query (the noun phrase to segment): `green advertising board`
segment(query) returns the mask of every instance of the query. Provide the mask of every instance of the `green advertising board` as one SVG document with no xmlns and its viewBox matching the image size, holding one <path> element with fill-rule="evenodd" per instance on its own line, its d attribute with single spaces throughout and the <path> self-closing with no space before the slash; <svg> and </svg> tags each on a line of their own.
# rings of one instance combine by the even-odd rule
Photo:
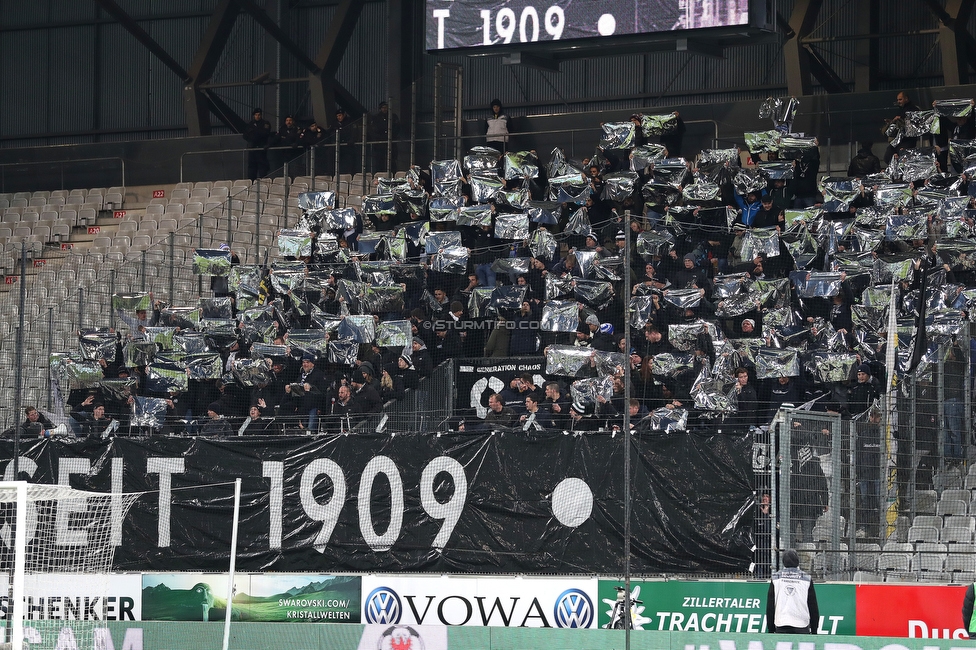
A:
<svg viewBox="0 0 976 650">
<path fill-rule="evenodd" d="M 734 633 L 756 634 L 766 632 L 765 616 L 768 582 L 656 581 L 632 581 L 632 592 L 642 603 L 635 606 L 633 616 L 635 627 L 642 630 L 677 632 Z M 821 618 L 818 633 L 834 635 L 855 635 L 855 585 L 829 585 L 821 584 L 816 586 Z M 600 580 L 598 590 L 598 624 L 602 629 L 610 623 L 618 586 L 622 586 L 622 581 Z"/>
</svg>

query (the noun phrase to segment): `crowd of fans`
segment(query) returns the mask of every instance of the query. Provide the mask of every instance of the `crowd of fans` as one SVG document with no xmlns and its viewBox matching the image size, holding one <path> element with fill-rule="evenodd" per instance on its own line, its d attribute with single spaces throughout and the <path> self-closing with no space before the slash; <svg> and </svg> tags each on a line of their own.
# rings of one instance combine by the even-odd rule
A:
<svg viewBox="0 0 976 650">
<path fill-rule="evenodd" d="M 604 136 L 591 157 L 573 161 L 556 148 L 544 165 L 535 151 L 506 152 L 496 133 L 490 147 L 476 147 L 462 160 L 433 161 L 429 168 L 412 167 L 404 178 L 380 179 L 360 210 L 338 208 L 330 191 L 303 195 L 304 214 L 296 228 L 278 234 L 280 257 L 267 268 L 243 267 L 227 249 L 230 271 L 213 278 L 214 297 L 180 309 L 154 300 L 146 310 L 117 314 L 125 328 L 112 343 L 67 359 L 67 363 L 99 363 L 99 381 L 61 383 L 61 395 L 79 433 L 100 434 L 104 418 L 168 433 L 215 434 L 341 430 L 415 388 L 441 362 L 453 357 L 546 357 L 546 382 L 524 373 L 487 399 L 486 417 L 467 415 L 452 425 L 465 430 L 487 427 L 591 431 L 619 429 L 626 409 L 633 426 L 655 429 L 706 427 L 736 432 L 767 424 L 783 403 L 856 417 L 869 409 L 887 385 L 885 361 L 890 299 L 899 321 L 898 371 L 931 368 L 936 350 L 951 350 L 943 360 L 962 376 L 968 374 L 968 345 L 959 338 L 975 294 L 971 207 L 972 102 L 955 102 L 918 112 L 902 92 L 886 167 L 864 142 L 845 178 L 818 178 L 820 159 L 816 138 L 790 132 L 796 101 L 770 101 L 764 108 L 775 128 L 745 134 L 749 148 L 711 149 L 682 158 L 684 125 L 679 115 L 634 115 L 628 122 L 602 124 Z M 960 412 L 946 413 L 948 453 L 960 458 L 969 441 Z M 965 381 L 945 385 L 947 403 L 962 404 Z M 216 367 L 201 375 L 189 355 L 216 357 Z M 139 418 L 147 399 L 167 412 L 154 421 Z M 632 334 L 630 345 L 622 334 L 628 313 Z M 628 264 L 634 281 L 628 293 L 623 281 Z M 917 324 L 929 322 L 927 338 L 918 335 Z"/>
</svg>

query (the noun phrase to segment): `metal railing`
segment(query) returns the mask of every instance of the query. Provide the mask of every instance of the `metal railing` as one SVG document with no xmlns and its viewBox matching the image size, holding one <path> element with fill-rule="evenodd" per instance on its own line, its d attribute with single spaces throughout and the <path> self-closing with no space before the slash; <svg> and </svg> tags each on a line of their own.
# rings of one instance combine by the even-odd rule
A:
<svg viewBox="0 0 976 650">
<path fill-rule="evenodd" d="M 92 182 L 76 186 L 79 187 L 117 186 L 125 187 L 125 160 L 120 157 L 96 157 L 92 158 L 74 159 L 56 161 L 43 161 L 8 163 L 0 163 L 0 192 L 29 191 L 35 188 L 47 188 L 56 186 L 60 189 L 75 189 L 75 187 L 67 187 L 65 181 L 66 168 L 77 166 L 71 173 L 73 180 L 90 178 Z M 97 164 L 110 162 L 117 163 L 118 173 L 117 183 L 108 182 L 104 179 L 114 172 Z"/>
</svg>

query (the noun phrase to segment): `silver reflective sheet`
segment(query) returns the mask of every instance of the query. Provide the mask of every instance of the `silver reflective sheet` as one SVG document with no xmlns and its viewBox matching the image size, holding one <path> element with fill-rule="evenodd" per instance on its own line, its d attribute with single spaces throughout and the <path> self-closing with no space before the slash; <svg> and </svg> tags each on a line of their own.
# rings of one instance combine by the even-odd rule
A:
<svg viewBox="0 0 976 650">
<path fill-rule="evenodd" d="M 611 201 L 622 202 L 634 193 L 636 189 L 638 180 L 638 175 L 633 172 L 620 172 L 605 175 L 602 195 L 602 199 Z"/>
<path fill-rule="evenodd" d="M 586 235 L 592 231 L 587 208 L 581 207 L 572 213 L 569 218 L 563 233 Z"/>
<path fill-rule="evenodd" d="M 84 359 L 91 360 L 104 360 L 108 362 L 114 361 L 116 357 L 116 351 L 117 335 L 113 332 L 98 330 L 82 330 L 79 336 L 79 344 L 81 353 Z"/>
<path fill-rule="evenodd" d="M 257 359 L 241 358 L 239 357 L 234 359 L 231 371 L 237 383 L 243 386 L 252 387 L 264 384 L 268 384 L 271 380 L 271 363 L 270 359 Z"/>
<path fill-rule="evenodd" d="M 972 112 L 973 108 L 971 99 L 943 99 L 934 101 L 934 109 L 937 115 L 945 117 L 954 117 L 961 118 L 968 117 Z"/>
<path fill-rule="evenodd" d="M 581 204 L 585 203 L 587 198 L 592 194 L 592 189 L 582 174 L 576 173 L 563 176 L 550 178 L 549 184 L 548 199 L 557 203 Z"/>
<path fill-rule="evenodd" d="M 804 224 L 808 225 L 818 223 L 823 217 L 823 210 L 818 208 L 809 208 L 800 210 L 784 210 L 784 216 L 787 232 L 794 232 L 798 230 L 797 225 Z"/>
<path fill-rule="evenodd" d="M 531 259 L 522 257 L 518 258 L 505 257 L 496 259 L 491 265 L 491 269 L 497 273 L 501 273 L 521 275 L 528 273 L 530 265 Z"/>
<path fill-rule="evenodd" d="M 789 161 L 760 161 L 757 166 L 770 180 L 789 180 L 794 178 L 794 167 Z"/>
<path fill-rule="evenodd" d="M 707 335 L 714 340 L 718 338 L 717 325 L 701 320 L 689 323 L 677 324 L 673 323 L 668 326 L 668 342 L 676 349 L 683 352 L 687 352 L 693 350 L 699 336 L 703 334 Z"/>
<path fill-rule="evenodd" d="M 464 159 L 463 162 L 465 168 L 472 173 L 485 171 L 494 172 L 497 170 L 498 162 L 501 154 L 497 150 L 487 147 L 474 147 Z"/>
<path fill-rule="evenodd" d="M 504 181 L 495 174 L 482 173 L 474 174 L 473 172 L 469 178 L 471 189 L 471 198 L 474 203 L 487 203 L 495 199 L 496 194 L 504 189 Z"/>
<path fill-rule="evenodd" d="M 127 402 L 128 398 L 133 396 L 133 389 L 138 386 L 138 381 L 133 378 L 120 378 L 116 379 L 107 379 L 97 382 L 97 386 L 102 390 L 103 396 L 120 402 Z"/>
<path fill-rule="evenodd" d="M 434 254 L 443 249 L 463 246 L 462 242 L 461 233 L 457 231 L 448 231 L 444 232 L 435 232 L 427 234 L 426 243 L 426 253 L 429 255 Z"/>
<path fill-rule="evenodd" d="M 244 335 L 252 342 L 272 343 L 277 334 L 277 328 L 273 308 L 269 306 L 262 306 L 249 309 L 239 312 L 238 316 Z"/>
<path fill-rule="evenodd" d="M 913 257 L 893 256 L 880 257 L 875 260 L 875 266 L 873 270 L 875 284 L 889 284 L 893 281 L 899 281 L 907 278 L 911 275 L 914 259 Z"/>
<path fill-rule="evenodd" d="M 398 211 L 420 215 L 422 217 L 426 216 L 430 197 L 424 189 L 420 188 L 415 189 L 411 188 L 399 188 L 394 193 L 394 201 Z M 457 193 L 458 197 L 460 193 L 459 187 Z M 443 187 L 440 189 L 447 189 Z"/>
<path fill-rule="evenodd" d="M 357 343 L 371 343 L 375 338 L 375 321 L 373 315 L 349 315 L 344 318 L 339 326 L 337 335 L 340 340 L 351 340 Z"/>
<path fill-rule="evenodd" d="M 198 275 L 207 275 L 224 277 L 229 275 L 231 267 L 231 252 L 228 250 L 212 249 L 195 249 L 193 259 L 193 272 Z"/>
<path fill-rule="evenodd" d="M 885 239 L 888 241 L 895 241 L 919 239 L 924 239 L 927 234 L 927 224 L 925 218 L 912 214 L 898 215 L 889 215 L 885 231 Z"/>
<path fill-rule="evenodd" d="M 573 404 L 590 405 L 595 405 L 599 403 L 598 397 L 601 397 L 610 402 L 613 396 L 613 382 L 612 377 L 601 377 L 597 378 L 588 378 L 575 380 L 570 387 Z"/>
<path fill-rule="evenodd" d="M 633 122 L 628 121 L 626 122 L 606 122 L 601 125 L 602 131 L 602 136 L 599 145 L 600 149 L 629 149 L 633 147 L 636 135 L 636 128 Z"/>
<path fill-rule="evenodd" d="M 365 314 L 372 314 L 394 312 L 402 312 L 404 308 L 403 289 L 399 284 L 392 285 L 372 285 L 367 288 L 360 306 Z"/>
<path fill-rule="evenodd" d="M 598 310 L 601 310 L 607 307 L 613 299 L 614 294 L 611 283 L 607 281 L 591 280 L 578 280 L 575 280 L 575 295 L 576 299 L 586 305 Z"/>
<path fill-rule="evenodd" d="M 457 224 L 460 226 L 470 226 L 474 227 L 487 226 L 491 226 L 492 222 L 493 213 L 490 205 L 482 204 L 465 206 L 460 209 L 457 215 Z"/>
<path fill-rule="evenodd" d="M 187 391 L 189 378 L 186 366 L 181 360 L 168 360 L 158 357 L 146 369 L 146 377 L 147 389 L 160 393 L 166 393 L 173 392 L 178 393 Z"/>
<path fill-rule="evenodd" d="M 859 196 L 861 189 L 861 183 L 860 179 L 854 178 L 837 178 L 829 177 L 822 180 L 820 184 L 820 189 L 824 196 L 824 209 L 828 211 L 840 212 L 848 210 L 849 203 Z"/>
<path fill-rule="evenodd" d="M 216 298 L 199 298 L 199 304 L 201 315 L 203 320 L 221 319 L 231 319 L 233 316 L 233 304 L 230 297 L 220 297 Z"/>
<path fill-rule="evenodd" d="M 673 247 L 675 242 L 673 234 L 666 230 L 649 230 L 639 233 L 636 244 L 636 249 L 638 253 L 646 259 L 656 256 L 665 256 Z"/>
<path fill-rule="evenodd" d="M 889 168 L 893 177 L 898 177 L 905 181 L 910 182 L 929 179 L 938 174 L 937 160 L 934 154 L 928 154 L 922 151 L 909 149 L 902 151 L 898 158 L 892 160 Z"/>
<path fill-rule="evenodd" d="M 141 427 L 153 429 L 160 429 L 164 424 L 167 411 L 167 400 L 161 398 L 157 398 L 136 396 L 134 399 L 133 410 L 130 421 L 130 424 L 135 427 Z"/>
<path fill-rule="evenodd" d="M 857 208 L 855 214 L 855 225 L 862 228 L 882 229 L 886 226 L 888 215 L 892 212 L 890 208 L 875 205 L 877 206 L 867 206 Z"/>
<path fill-rule="evenodd" d="M 741 254 L 743 259 L 753 259 L 759 255 L 769 258 L 778 256 L 780 251 L 779 244 L 779 235 L 774 226 L 769 228 L 754 228 L 744 233 L 743 238 L 742 252 Z"/>
<path fill-rule="evenodd" d="M 358 282 L 342 279 L 337 284 L 337 290 L 338 298 L 347 305 L 351 313 L 361 313 L 363 311 L 363 303 L 369 285 L 363 282 Z"/>
<path fill-rule="evenodd" d="M 573 277 L 561 278 L 551 273 L 545 275 L 545 295 L 546 301 L 573 295 L 574 291 L 574 281 Z"/>
<path fill-rule="evenodd" d="M 329 341 L 324 357 L 328 363 L 351 366 L 354 366 L 359 352 L 359 344 L 354 341 Z"/>
<path fill-rule="evenodd" d="M 717 298 L 726 298 L 742 291 L 750 280 L 750 274 L 744 273 L 722 274 L 715 276 L 713 283 L 713 295 Z"/>
<path fill-rule="evenodd" d="M 215 353 L 204 353 L 195 355 L 186 355 L 183 359 L 189 378 L 197 380 L 218 379 L 222 377 L 223 373 L 223 364 L 220 356 Z"/>
<path fill-rule="evenodd" d="M 650 421 L 652 430 L 656 431 L 673 432 L 686 430 L 687 425 L 688 413 L 687 409 L 671 409 L 663 407 L 652 412 L 648 417 Z"/>
<path fill-rule="evenodd" d="M 667 185 L 675 189 L 679 189 L 685 185 L 690 174 L 687 161 L 683 158 L 669 158 L 657 163 L 653 164 L 653 183 L 663 185 Z"/>
<path fill-rule="evenodd" d="M 630 170 L 634 172 L 642 170 L 652 164 L 665 159 L 667 151 L 664 145 L 656 144 L 646 144 L 634 148 L 630 155 Z"/>
<path fill-rule="evenodd" d="M 666 353 L 662 353 L 653 356 L 651 361 L 652 367 L 652 374 L 661 377 L 675 377 L 685 371 L 693 369 L 694 365 L 694 355 L 690 353 L 680 354 Z"/>
<path fill-rule="evenodd" d="M 440 222 L 457 221 L 460 209 L 463 207 L 464 199 L 460 197 L 455 198 L 451 197 L 440 196 L 431 199 L 429 206 L 429 217 L 432 222 Z"/>
<path fill-rule="evenodd" d="M 291 257 L 310 257 L 312 253 L 312 233 L 308 231 L 298 230 L 281 230 L 278 235 L 277 240 L 277 244 L 279 252 L 282 256 Z"/>
<path fill-rule="evenodd" d="M 718 184 L 707 182 L 697 182 L 685 186 L 682 191 L 682 195 L 686 200 L 695 202 L 704 201 L 714 201 L 720 199 L 721 188 Z"/>
<path fill-rule="evenodd" d="M 945 221 L 960 220 L 966 218 L 966 212 L 970 199 L 968 196 L 962 196 L 954 197 L 950 196 L 944 198 L 939 202 L 937 211 L 938 217 Z"/>
<path fill-rule="evenodd" d="M 302 330 L 300 329 L 291 329 L 287 336 L 287 342 L 290 348 L 293 356 L 300 357 L 308 354 L 314 357 L 324 357 L 328 343 L 326 339 L 326 331 L 319 329 Z"/>
<path fill-rule="evenodd" d="M 771 309 L 763 314 L 763 329 L 788 327 L 794 325 L 793 312 L 787 307 Z"/>
<path fill-rule="evenodd" d="M 598 259 L 598 253 L 590 250 L 577 250 L 572 253 L 577 261 L 582 277 L 587 277 L 590 273 L 594 264 L 595 264 Z"/>
<path fill-rule="evenodd" d="M 112 307 L 113 311 L 121 310 L 127 313 L 133 313 L 138 310 L 143 310 L 150 311 L 152 308 L 152 302 L 148 293 L 134 293 L 130 294 L 114 294 L 112 297 Z"/>
<path fill-rule="evenodd" d="M 299 194 L 299 206 L 302 210 L 325 209 L 334 209 L 336 206 L 336 193 L 329 191 L 318 191 L 314 192 L 305 192 Z"/>
<path fill-rule="evenodd" d="M 475 287 L 471 294 L 468 304 L 468 312 L 471 318 L 480 318 L 488 316 L 488 307 L 495 287 Z"/>
<path fill-rule="evenodd" d="M 678 114 L 674 112 L 665 114 L 640 115 L 640 123 L 643 134 L 647 137 L 658 135 L 663 135 L 674 131 L 678 125 Z"/>
<path fill-rule="evenodd" d="M 788 278 L 778 278 L 780 279 L 762 280 L 756 280 L 749 289 L 749 294 L 757 301 L 761 303 L 764 308 L 776 309 L 790 305 L 790 282 Z"/>
<path fill-rule="evenodd" d="M 603 257 L 595 264 L 591 267 L 591 275 L 592 279 L 616 282 L 622 280 L 623 270 L 623 259 L 619 256 Z"/>
<path fill-rule="evenodd" d="M 314 254 L 320 258 L 325 259 L 334 260 L 339 257 L 340 249 L 338 239 L 326 233 L 320 233 L 315 242 L 315 250 Z"/>
<path fill-rule="evenodd" d="M 406 320 L 381 321 L 376 329 L 375 341 L 382 347 L 403 347 L 405 353 L 409 355 L 412 351 L 411 343 L 412 341 L 412 330 L 410 321 Z"/>
<path fill-rule="evenodd" d="M 733 178 L 733 186 L 736 192 L 744 196 L 751 192 L 760 193 L 768 184 L 768 179 L 759 168 L 740 168 Z"/>
<path fill-rule="evenodd" d="M 527 213 L 497 213 L 495 219 L 495 227 L 494 234 L 496 238 L 510 240 L 524 240 L 528 238 L 529 222 L 529 217 Z"/>
<path fill-rule="evenodd" d="M 859 362 L 856 354 L 816 351 L 804 356 L 804 368 L 812 377 L 814 381 L 818 383 L 841 382 L 846 381 L 851 377 L 853 369 Z"/>
<path fill-rule="evenodd" d="M 393 216 L 397 212 L 394 194 L 386 194 L 370 195 L 363 198 L 362 209 L 363 214 L 377 216 L 386 215 Z M 330 211 L 333 213 L 339 211 Z M 330 230 L 335 228 L 326 228 Z"/>
<path fill-rule="evenodd" d="M 950 140 L 949 144 L 950 156 L 951 161 L 956 164 L 962 166 L 971 161 L 976 155 L 976 140 Z"/>
<path fill-rule="evenodd" d="M 174 335 L 173 339 L 174 345 L 174 349 L 186 354 L 197 354 L 205 352 L 209 349 L 205 335 L 201 332 L 182 331 Z"/>
<path fill-rule="evenodd" d="M 734 387 L 728 389 L 724 381 L 713 379 L 703 371 L 693 385 L 691 392 L 695 408 L 702 411 L 708 411 L 716 413 L 737 413 L 737 401 Z"/>
<path fill-rule="evenodd" d="M 56 375 L 59 379 L 59 385 L 62 391 L 66 394 L 68 390 L 89 388 L 105 382 L 102 366 L 95 360 L 73 361 L 63 357 L 55 364 L 59 367 Z M 134 379 L 125 380 L 135 383 Z"/>
<path fill-rule="evenodd" d="M 564 345 L 552 345 L 545 348 L 546 368 L 546 374 L 576 377 L 578 373 L 586 370 L 589 366 L 591 349 Z"/>
<path fill-rule="evenodd" d="M 400 227 L 397 231 L 404 234 L 406 238 L 410 240 L 413 245 L 418 246 L 424 246 L 428 235 L 430 231 L 428 222 L 410 223 Z"/>
<path fill-rule="evenodd" d="M 569 174 L 582 172 L 581 163 L 576 163 L 567 159 L 563 151 L 557 147 L 551 151 L 549 164 L 547 166 L 547 173 L 550 178 L 561 176 Z"/>
<path fill-rule="evenodd" d="M 430 166 L 430 173 L 432 182 L 452 182 L 461 180 L 463 175 L 460 162 L 454 159 L 445 160 L 431 161 Z"/>
<path fill-rule="evenodd" d="M 789 134 L 783 136 L 780 141 L 780 145 L 779 158 L 785 160 L 798 160 L 802 159 L 818 148 L 818 140 L 814 137 L 809 137 L 799 136 L 795 134 Z"/>
<path fill-rule="evenodd" d="M 505 181 L 516 180 L 534 179 L 539 177 L 538 159 L 531 151 L 521 151 L 519 152 L 506 152 L 503 157 L 503 172 Z"/>
<path fill-rule="evenodd" d="M 669 289 L 664 292 L 664 300 L 669 303 L 681 309 L 693 308 L 698 306 L 701 301 L 701 294 L 699 289 L 694 288 L 688 289 Z"/>
<path fill-rule="evenodd" d="M 956 336 L 961 333 L 964 327 L 968 327 L 968 323 L 965 319 L 962 311 L 951 309 L 944 309 L 936 311 L 930 311 L 925 314 L 925 328 L 926 334 L 930 336 L 938 334 L 948 336 Z"/>
<path fill-rule="evenodd" d="M 146 366 L 151 362 L 157 351 L 156 343 L 149 341 L 130 341 L 123 348 L 126 367 L 131 367 Z"/>
<path fill-rule="evenodd" d="M 904 136 L 910 138 L 930 134 L 940 134 L 939 115 L 933 110 L 927 110 L 925 111 L 910 111 L 905 114 L 904 121 Z"/>
<path fill-rule="evenodd" d="M 779 150 L 782 133 L 776 130 L 753 132 L 745 132 L 744 136 L 746 147 L 750 152 L 757 154 L 765 152 L 775 152 Z"/>
<path fill-rule="evenodd" d="M 829 297 L 837 295 L 841 292 L 841 274 L 834 272 L 808 272 L 798 271 L 790 273 L 790 278 L 800 298 Z"/>
<path fill-rule="evenodd" d="M 885 239 L 885 233 L 872 230 L 865 230 L 854 226 L 852 233 L 858 244 L 858 251 L 875 251 Z"/>
<path fill-rule="evenodd" d="M 765 347 L 758 349 L 755 359 L 757 380 L 784 377 L 794 377 L 800 375 L 800 365 L 797 351 L 792 349 L 780 349 Z"/>
<path fill-rule="evenodd" d="M 591 349 L 593 361 L 597 372 L 600 377 L 611 377 L 618 376 L 622 377 L 624 371 L 629 365 L 629 355 L 618 352 L 610 352 Z"/>
<path fill-rule="evenodd" d="M 631 317 L 631 326 L 635 328 L 640 328 L 645 326 L 648 322 L 652 321 L 655 310 L 652 297 L 651 295 L 638 295 L 631 298 L 629 306 Z"/>
<path fill-rule="evenodd" d="M 579 317 L 577 304 L 575 300 L 549 300 L 543 307 L 540 323 L 540 329 L 544 331 L 561 332 L 576 332 L 579 325 Z"/>
<path fill-rule="evenodd" d="M 168 327 L 146 327 L 145 332 L 146 340 L 156 345 L 159 350 L 170 350 L 174 349 L 174 343 L 173 339 L 176 332 L 176 328 Z"/>
<path fill-rule="evenodd" d="M 558 248 L 558 245 L 553 235 L 545 229 L 538 229 L 532 233 L 529 244 L 529 249 L 533 257 L 551 260 L 555 255 Z"/>
<path fill-rule="evenodd" d="M 457 274 L 465 274 L 468 262 L 468 250 L 462 246 L 454 246 L 442 249 L 432 257 L 431 264 L 432 270 L 439 272 Z"/>
<path fill-rule="evenodd" d="M 728 163 L 737 167 L 740 161 L 739 156 L 739 152 L 737 148 L 729 148 L 727 149 L 705 149 L 700 152 L 698 160 L 700 166 L 703 164 L 721 164 Z"/>
<path fill-rule="evenodd" d="M 237 292 L 242 291 L 254 295 L 260 294 L 260 285 L 262 277 L 262 271 L 261 267 L 253 265 L 238 265 L 232 267 L 231 272 L 228 278 L 228 285 L 231 291 Z"/>
<path fill-rule="evenodd" d="M 171 327 L 179 327 L 182 329 L 193 329 L 199 322 L 200 315 L 199 308 L 195 307 L 170 307 L 162 309 L 159 324 Z"/>
<path fill-rule="evenodd" d="M 554 225 L 559 223 L 560 209 L 559 204 L 549 201 L 529 201 L 528 206 L 526 209 L 531 222 L 547 225 Z"/>
<path fill-rule="evenodd" d="M 716 307 L 716 315 L 722 318 L 729 318 L 736 317 L 757 309 L 756 300 L 754 296 L 748 293 L 743 293 L 724 298 Z"/>
<path fill-rule="evenodd" d="M 498 206 L 506 206 L 520 210 L 524 210 L 528 208 L 530 198 L 530 194 L 525 187 L 520 189 L 499 191 L 495 196 L 495 204 Z"/>
</svg>

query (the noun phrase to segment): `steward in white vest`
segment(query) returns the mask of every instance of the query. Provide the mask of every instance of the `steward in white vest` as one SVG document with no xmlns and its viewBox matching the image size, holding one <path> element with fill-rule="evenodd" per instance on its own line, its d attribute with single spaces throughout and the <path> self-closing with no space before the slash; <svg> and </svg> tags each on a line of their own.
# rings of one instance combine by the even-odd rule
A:
<svg viewBox="0 0 976 650">
<path fill-rule="evenodd" d="M 814 586 L 810 575 L 799 569 L 799 557 L 795 550 L 789 549 L 783 552 L 782 561 L 783 569 L 773 573 L 768 591 L 766 613 L 768 631 L 773 633 L 790 634 L 816 634 L 820 617 Z"/>
</svg>

